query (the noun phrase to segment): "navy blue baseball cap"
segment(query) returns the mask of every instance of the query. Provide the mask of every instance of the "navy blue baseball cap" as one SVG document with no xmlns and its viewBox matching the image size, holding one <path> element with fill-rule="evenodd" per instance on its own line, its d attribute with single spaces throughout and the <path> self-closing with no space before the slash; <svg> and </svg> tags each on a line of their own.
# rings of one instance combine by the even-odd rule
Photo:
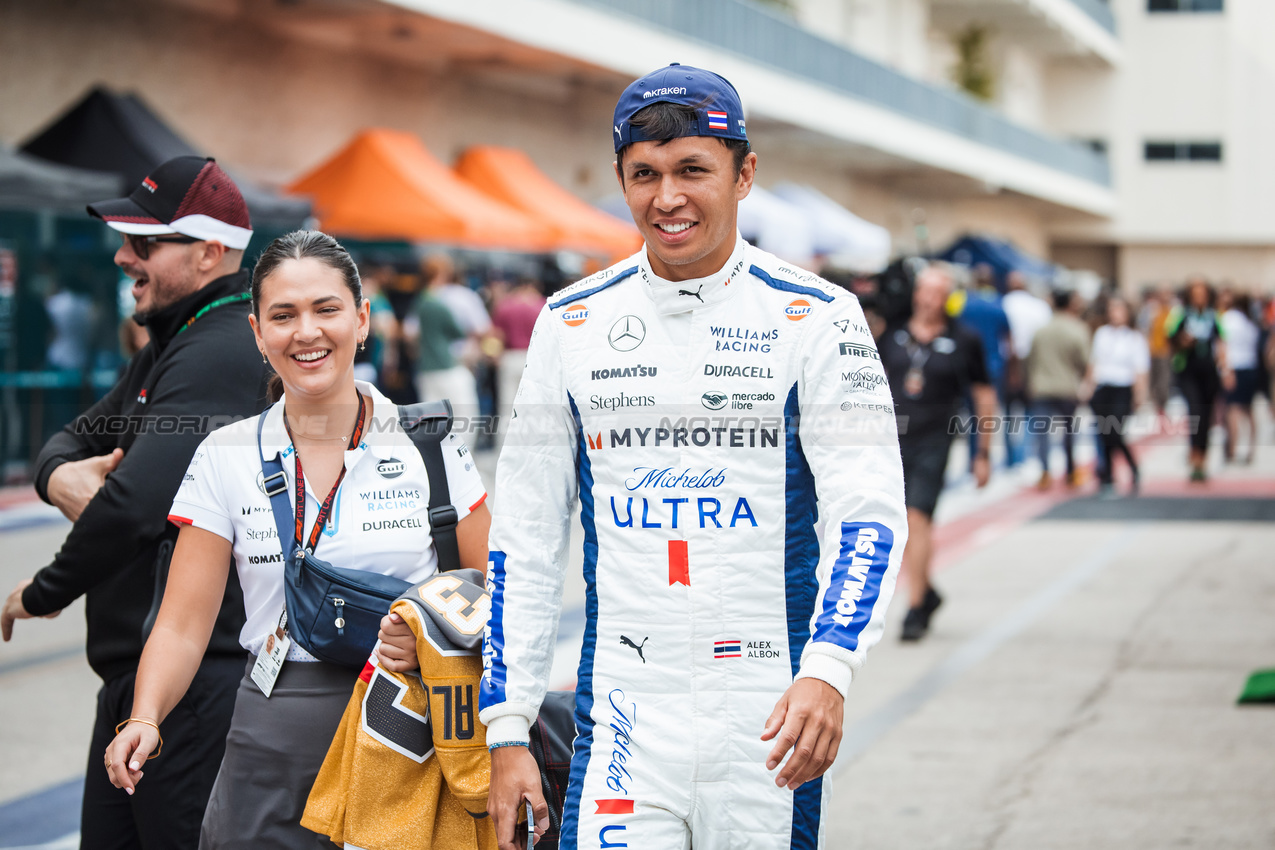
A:
<svg viewBox="0 0 1275 850">
<path fill-rule="evenodd" d="M 697 112 L 696 128 L 685 135 L 709 136 L 732 140 L 747 140 L 743 108 L 737 92 L 731 83 L 719 75 L 699 68 L 674 63 L 648 74 L 629 85 L 618 100 L 614 115 L 613 140 L 616 153 L 629 144 L 642 141 L 663 140 L 646 138 L 641 129 L 632 127 L 631 120 L 636 113 L 653 103 L 666 102 L 695 107 Z"/>
</svg>

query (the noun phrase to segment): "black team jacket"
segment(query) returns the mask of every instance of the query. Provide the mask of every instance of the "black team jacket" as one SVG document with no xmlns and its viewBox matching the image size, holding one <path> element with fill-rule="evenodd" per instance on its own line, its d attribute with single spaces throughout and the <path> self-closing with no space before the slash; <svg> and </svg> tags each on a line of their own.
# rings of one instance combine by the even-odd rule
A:
<svg viewBox="0 0 1275 850">
<path fill-rule="evenodd" d="M 87 655 L 91 668 L 106 681 L 135 670 L 161 597 L 177 529 L 166 518 L 194 451 L 212 429 L 259 413 L 266 405 L 267 366 L 261 362 L 248 320 L 250 305 L 245 299 L 213 307 L 187 326 L 199 311 L 218 300 L 247 291 L 248 273 L 242 271 L 217 279 L 146 321 L 152 341 L 132 358 L 123 375 L 106 396 L 49 440 L 37 458 L 35 487 L 46 503 L 49 476 L 58 465 L 123 449 L 123 458 L 78 518 L 52 563 L 40 570 L 21 597 L 28 613 L 39 616 L 63 609 L 81 595 L 86 595 Z M 238 637 L 245 617 L 237 573 L 232 563 L 228 583 L 207 653 L 244 656 Z"/>
</svg>

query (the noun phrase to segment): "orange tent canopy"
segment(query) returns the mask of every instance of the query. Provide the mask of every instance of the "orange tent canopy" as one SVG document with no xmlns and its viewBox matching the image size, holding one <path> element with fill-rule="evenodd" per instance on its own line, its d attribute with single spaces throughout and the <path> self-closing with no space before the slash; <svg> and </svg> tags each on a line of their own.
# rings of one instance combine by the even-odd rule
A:
<svg viewBox="0 0 1275 850">
<path fill-rule="evenodd" d="M 554 230 L 559 247 L 603 254 L 618 258 L 634 253 L 642 245 L 642 239 L 633 225 L 589 205 L 558 185 L 537 168 L 529 156 L 520 150 L 493 146 L 474 146 L 465 151 L 454 166 L 458 174 L 488 195 L 533 216 Z"/>
<path fill-rule="evenodd" d="M 555 232 L 524 213 L 477 190 L 434 157 L 413 134 L 385 129 L 368 129 L 357 134 L 344 149 L 287 188 L 292 192 L 310 196 L 321 227 L 331 233 L 363 238 L 437 241 L 472 247 L 538 252 L 556 248 Z"/>
</svg>

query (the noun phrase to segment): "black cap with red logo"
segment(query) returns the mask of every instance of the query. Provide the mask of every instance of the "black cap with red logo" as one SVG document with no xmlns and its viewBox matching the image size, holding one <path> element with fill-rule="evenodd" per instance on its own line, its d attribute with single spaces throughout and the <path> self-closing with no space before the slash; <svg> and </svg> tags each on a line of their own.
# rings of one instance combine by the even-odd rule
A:
<svg viewBox="0 0 1275 850">
<path fill-rule="evenodd" d="M 92 204 L 87 207 L 89 214 L 102 219 L 112 228 L 123 233 L 141 235 L 180 234 L 204 241 L 217 241 L 232 249 L 245 249 L 252 235 L 251 223 L 247 206 L 237 186 L 212 158 L 181 156 L 160 164 L 129 197 Z"/>
</svg>

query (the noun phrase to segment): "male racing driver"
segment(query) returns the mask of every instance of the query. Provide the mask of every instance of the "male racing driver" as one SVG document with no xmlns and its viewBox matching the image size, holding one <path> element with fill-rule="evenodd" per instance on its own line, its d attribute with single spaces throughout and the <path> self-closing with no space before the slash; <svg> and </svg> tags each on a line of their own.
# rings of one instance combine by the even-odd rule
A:
<svg viewBox="0 0 1275 850">
<path fill-rule="evenodd" d="M 736 89 L 715 73 L 673 64 L 630 84 L 615 108 L 616 174 L 646 247 L 629 259 L 557 293 L 539 316 L 498 471 L 488 579 L 493 601 L 480 703 L 493 760 L 489 806 L 502 848 L 516 847 L 515 823 L 524 798 L 532 803 L 538 830 L 549 823 L 536 766 L 525 744 L 548 685 L 574 501 L 582 503 L 587 621 L 577 687 L 575 744 L 560 843 L 563 848 L 774 848 L 822 846 L 822 814 L 830 789 L 821 778 L 838 751 L 846 691 L 868 648 L 879 639 L 906 539 L 902 472 L 889 388 L 862 311 L 854 296 L 746 244 L 736 230 L 737 203 L 750 192 L 756 167 Z"/>
</svg>

